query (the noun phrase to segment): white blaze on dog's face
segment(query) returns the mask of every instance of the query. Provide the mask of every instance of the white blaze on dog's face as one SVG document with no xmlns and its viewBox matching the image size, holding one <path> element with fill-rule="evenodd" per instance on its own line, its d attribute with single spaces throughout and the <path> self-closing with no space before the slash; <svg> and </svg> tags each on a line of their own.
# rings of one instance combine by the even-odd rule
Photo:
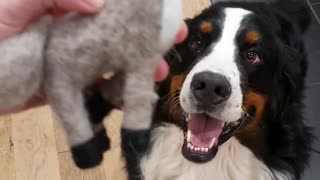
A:
<svg viewBox="0 0 320 180">
<path fill-rule="evenodd" d="M 214 158 L 217 154 L 219 145 L 224 143 L 233 132 L 231 129 L 235 129 L 243 124 L 247 117 L 247 113 L 244 113 L 243 106 L 243 99 L 244 95 L 242 91 L 241 82 L 242 74 L 240 72 L 241 64 L 239 64 L 239 48 L 237 41 L 239 34 L 244 28 L 243 23 L 248 16 L 253 12 L 238 8 L 226 8 L 221 11 L 218 11 L 215 18 L 215 23 L 212 23 L 212 18 L 207 21 L 203 21 L 197 26 L 203 34 L 211 34 L 207 36 L 195 35 L 195 41 L 191 40 L 189 46 L 192 51 L 195 50 L 197 60 L 187 74 L 180 93 L 180 103 L 183 110 L 187 115 L 186 119 L 187 123 L 186 141 L 184 145 L 182 153 L 188 159 L 195 162 L 206 162 Z M 202 43 L 205 43 L 206 48 L 202 50 Z"/>
<path fill-rule="evenodd" d="M 240 31 L 242 20 L 251 13 L 245 9 L 225 8 L 225 16 L 223 22 L 223 27 L 219 38 L 216 43 L 212 44 L 209 51 L 190 71 L 183 85 L 180 96 L 180 102 L 183 109 L 186 113 L 206 113 L 211 117 L 218 119 L 223 122 L 234 122 L 240 119 L 243 115 L 242 105 L 243 97 L 242 91 L 240 86 L 241 82 L 240 70 L 236 62 L 236 54 L 238 50 L 235 40 L 236 42 L 237 33 Z M 197 103 L 198 102 L 193 89 L 192 84 L 196 76 L 201 75 L 215 77 L 220 81 L 228 81 L 221 84 L 222 87 L 213 87 L 213 91 L 221 91 L 221 88 L 226 88 L 227 94 L 223 102 L 215 104 L 213 108 L 209 104 L 205 107 L 199 107 Z M 208 101 L 212 102 L 212 98 L 208 97 Z M 211 86 L 207 84 L 201 84 L 205 86 Z M 199 89 L 202 85 L 198 83 Z M 202 96 L 206 96 L 205 92 Z M 209 93 L 208 96 L 212 96 Z M 215 80 L 211 78 L 210 80 Z"/>
<path fill-rule="evenodd" d="M 163 0 L 163 14 L 161 22 L 162 28 L 161 30 L 160 41 L 161 44 L 164 49 L 168 49 L 173 45 L 179 30 L 183 22 L 182 4 L 181 0 Z"/>
</svg>

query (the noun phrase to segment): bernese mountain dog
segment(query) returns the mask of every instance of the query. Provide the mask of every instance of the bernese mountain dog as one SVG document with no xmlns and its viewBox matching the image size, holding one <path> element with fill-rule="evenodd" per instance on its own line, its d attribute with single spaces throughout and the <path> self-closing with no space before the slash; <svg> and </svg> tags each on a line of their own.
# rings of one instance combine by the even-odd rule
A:
<svg viewBox="0 0 320 180">
<path fill-rule="evenodd" d="M 312 148 L 313 135 L 312 129 L 305 124 L 303 100 L 308 62 L 303 40 L 303 36 L 311 21 L 308 7 L 303 0 L 279 0 L 271 3 L 255 2 L 219 2 L 209 7 L 194 18 L 186 20 L 189 30 L 189 34 L 185 42 L 173 48 L 166 58 L 171 68 L 169 78 L 157 86 L 160 99 L 156 105 L 153 120 L 153 126 L 151 132 L 144 132 L 146 137 L 151 136 L 152 142 L 147 143 L 147 139 L 136 138 L 135 132 L 130 133 L 122 132 L 122 151 L 127 164 L 128 175 L 130 180 L 300 180 L 304 171 L 308 164 Z M 103 100 L 101 96 L 96 93 L 87 94 L 87 109 L 93 122 L 99 122 L 114 107 Z"/>
<path fill-rule="evenodd" d="M 304 47 L 303 36 L 310 23 L 308 6 L 301 0 L 280 0 L 271 3 L 253 2 L 223 2 L 217 3 L 206 9 L 194 18 L 186 20 L 190 32 L 185 42 L 173 48 L 167 57 L 171 70 L 170 77 L 158 86 L 160 100 L 156 106 L 152 131 L 150 132 L 152 139 L 147 151 L 142 153 L 123 138 L 122 142 L 123 154 L 126 159 L 130 180 L 299 180 L 308 164 L 313 136 L 310 129 L 306 124 L 304 120 L 302 100 L 304 96 L 305 79 L 307 70 L 307 55 Z"/>
</svg>

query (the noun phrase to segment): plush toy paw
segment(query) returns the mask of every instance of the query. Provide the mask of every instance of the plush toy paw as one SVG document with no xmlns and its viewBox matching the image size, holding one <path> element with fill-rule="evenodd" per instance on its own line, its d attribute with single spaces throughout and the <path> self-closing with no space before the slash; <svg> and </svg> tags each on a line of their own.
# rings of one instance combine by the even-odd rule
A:
<svg viewBox="0 0 320 180">
<path fill-rule="evenodd" d="M 144 154 L 148 149 L 150 141 L 150 130 L 131 130 L 123 128 L 121 129 L 122 145 L 122 149 L 127 152 L 131 152 L 139 155 L 140 154 Z"/>
<path fill-rule="evenodd" d="M 84 95 L 85 99 L 85 106 L 89 115 L 90 122 L 94 124 L 98 124 L 102 122 L 103 122 L 104 119 L 112 110 L 117 108 L 110 103 L 105 100 L 98 91 L 86 91 Z"/>
<path fill-rule="evenodd" d="M 101 147 L 99 147 L 100 140 L 99 139 L 101 138 L 96 138 L 99 136 L 95 136 L 94 138 L 83 144 L 74 147 L 73 146 L 71 150 L 72 150 L 73 159 L 75 163 L 78 167 L 82 169 L 86 169 L 94 167 L 100 164 L 103 159 L 103 153 L 101 149 Z"/>
</svg>

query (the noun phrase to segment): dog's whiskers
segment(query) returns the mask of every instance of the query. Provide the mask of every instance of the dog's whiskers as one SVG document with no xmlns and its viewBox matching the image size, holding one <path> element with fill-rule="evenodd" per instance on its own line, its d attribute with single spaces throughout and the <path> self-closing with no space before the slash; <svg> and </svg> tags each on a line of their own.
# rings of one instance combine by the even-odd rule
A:
<svg viewBox="0 0 320 180">
<path fill-rule="evenodd" d="M 174 102 L 170 103 L 170 108 L 171 106 L 173 110 L 174 109 L 181 103 L 178 101 L 172 101 Z"/>
<path fill-rule="evenodd" d="M 257 87 L 253 84 L 248 82 L 240 82 L 241 85 L 246 85 L 250 87 L 254 88 Z"/>
<path fill-rule="evenodd" d="M 180 95 L 178 94 L 182 91 L 179 89 L 177 91 L 176 89 L 173 93 L 169 93 L 165 95 L 160 98 L 162 100 L 167 98 L 174 97 L 178 95 Z"/>
<path fill-rule="evenodd" d="M 175 101 L 180 100 L 179 96 L 175 96 L 170 99 L 171 101 Z"/>
<path fill-rule="evenodd" d="M 183 110 L 181 108 L 179 99 L 175 99 L 177 100 L 172 100 L 170 103 L 170 107 L 169 112 L 173 112 L 175 110 Z"/>
<path fill-rule="evenodd" d="M 244 110 L 246 108 L 242 107 L 242 113 L 243 113 L 251 119 L 249 120 L 254 120 L 254 119 L 248 112 Z"/>
<path fill-rule="evenodd" d="M 172 60 L 176 60 L 180 62 L 181 64 L 182 60 L 181 55 L 179 53 L 176 49 L 177 48 L 172 48 L 169 54 L 173 56 L 174 59 Z"/>
</svg>

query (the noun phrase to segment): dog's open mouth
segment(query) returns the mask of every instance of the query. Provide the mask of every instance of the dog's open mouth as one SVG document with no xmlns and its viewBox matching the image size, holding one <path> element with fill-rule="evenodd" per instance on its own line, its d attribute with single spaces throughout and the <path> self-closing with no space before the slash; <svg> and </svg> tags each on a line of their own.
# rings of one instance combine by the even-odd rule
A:
<svg viewBox="0 0 320 180">
<path fill-rule="evenodd" d="M 220 120 L 212 117 L 204 113 L 200 113 L 198 114 L 190 114 L 186 115 L 187 121 L 186 127 L 184 144 L 182 148 L 182 153 L 185 158 L 193 162 L 200 163 L 205 163 L 213 159 L 216 155 L 218 151 L 219 146 L 226 142 L 229 139 L 244 125 L 248 118 L 248 115 L 245 115 L 240 119 L 236 122 L 231 123 L 227 124 Z"/>
</svg>

